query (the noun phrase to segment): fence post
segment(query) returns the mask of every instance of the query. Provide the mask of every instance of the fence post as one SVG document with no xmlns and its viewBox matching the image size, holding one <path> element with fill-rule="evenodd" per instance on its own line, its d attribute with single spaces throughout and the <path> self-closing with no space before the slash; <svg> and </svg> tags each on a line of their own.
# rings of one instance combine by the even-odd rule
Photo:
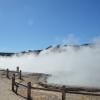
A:
<svg viewBox="0 0 100 100">
<path fill-rule="evenodd" d="M 7 70 L 6 77 L 9 78 L 9 69 L 7 67 L 7 69 L 6 72 Z"/>
<path fill-rule="evenodd" d="M 32 100 L 31 95 L 31 82 L 28 82 L 27 85 L 27 98 L 28 100 Z"/>
<path fill-rule="evenodd" d="M 20 69 L 19 76 L 20 81 L 22 78 L 22 71 Z"/>
<path fill-rule="evenodd" d="M 17 66 L 16 70 L 19 74 L 19 66 Z"/>
<path fill-rule="evenodd" d="M 14 89 L 15 81 L 15 74 L 13 74 L 12 81 L 12 90 L 14 93 Z"/>
<path fill-rule="evenodd" d="M 62 100 L 66 100 L 66 93 L 65 88 L 67 87 L 63 86 L 62 89 Z"/>
<path fill-rule="evenodd" d="M 16 88 L 15 93 L 18 94 L 17 91 L 18 93 L 18 87 L 19 87 L 17 83 L 15 83 Z"/>
</svg>

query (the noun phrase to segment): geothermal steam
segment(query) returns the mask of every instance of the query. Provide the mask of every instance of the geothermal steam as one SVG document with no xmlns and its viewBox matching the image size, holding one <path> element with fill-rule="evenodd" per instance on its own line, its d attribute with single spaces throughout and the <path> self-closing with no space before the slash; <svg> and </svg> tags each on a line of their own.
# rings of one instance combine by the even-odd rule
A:
<svg viewBox="0 0 100 100">
<path fill-rule="evenodd" d="M 15 55 L 11 57 L 0 57 L 0 64 L 1 68 L 6 68 L 15 69 L 16 66 L 20 66 L 20 67 L 23 71 L 32 72 L 45 73 L 50 74 L 53 76 L 48 79 L 49 84 L 50 83 L 54 83 L 68 85 L 85 86 L 87 86 L 92 87 L 90 86 L 96 87 L 100 87 L 100 45 L 98 44 L 94 44 L 91 46 L 70 46 L 66 46 L 62 45 L 58 48 L 52 47 L 46 50 L 44 50 L 38 55 L 36 55 L 33 53 L 21 55 L 21 54 L 18 56 Z"/>
</svg>

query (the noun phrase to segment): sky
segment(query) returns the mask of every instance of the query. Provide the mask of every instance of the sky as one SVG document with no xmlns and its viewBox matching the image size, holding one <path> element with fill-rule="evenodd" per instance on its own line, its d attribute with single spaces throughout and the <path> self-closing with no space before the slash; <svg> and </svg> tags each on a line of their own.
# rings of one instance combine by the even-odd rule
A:
<svg viewBox="0 0 100 100">
<path fill-rule="evenodd" d="M 53 45 L 58 44 L 65 43 L 69 42 L 66 39 L 71 38 L 78 41 L 75 43 L 86 43 L 91 42 L 92 39 L 100 36 L 100 0 L 0 0 L 0 52 L 19 52 L 17 51 L 40 49 L 48 47 L 49 45 Z"/>
</svg>

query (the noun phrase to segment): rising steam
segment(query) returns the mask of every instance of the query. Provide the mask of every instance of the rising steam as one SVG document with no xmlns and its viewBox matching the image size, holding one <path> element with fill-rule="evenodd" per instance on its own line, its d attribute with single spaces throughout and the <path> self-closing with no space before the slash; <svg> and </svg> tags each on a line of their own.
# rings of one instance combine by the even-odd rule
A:
<svg viewBox="0 0 100 100">
<path fill-rule="evenodd" d="M 98 42 L 98 44 L 80 45 L 64 45 L 54 46 L 44 50 L 39 53 L 41 54 L 36 55 L 34 51 L 34 53 L 24 54 L 25 55 L 20 54 L 19 56 L 17 55 L 15 55 L 11 57 L 0 57 L 0 64 L 1 68 L 7 68 L 14 69 L 17 67 L 15 66 L 20 66 L 20 67 L 23 71 L 30 72 L 34 72 L 51 74 L 53 76 L 48 79 L 48 82 L 53 83 L 69 85 L 83 86 L 87 86 L 100 87 L 100 45 Z"/>
</svg>

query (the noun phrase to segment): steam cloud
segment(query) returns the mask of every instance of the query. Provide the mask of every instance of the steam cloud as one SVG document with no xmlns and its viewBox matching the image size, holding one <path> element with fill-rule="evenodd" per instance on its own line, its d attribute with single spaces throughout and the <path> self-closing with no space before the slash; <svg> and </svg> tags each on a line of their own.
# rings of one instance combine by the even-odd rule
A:
<svg viewBox="0 0 100 100">
<path fill-rule="evenodd" d="M 51 74 L 53 76 L 48 79 L 48 82 L 53 83 L 68 85 L 81 86 L 98 87 L 100 87 L 100 44 L 98 43 L 99 44 L 95 44 L 88 46 L 67 46 L 61 45 L 59 49 L 59 51 L 57 48 L 53 47 L 49 49 L 45 50 L 44 50 L 38 55 L 33 54 L 35 53 L 26 54 L 18 56 L 6 57 L 0 57 L 0 64 L 1 68 L 7 68 L 14 69 L 17 67 L 15 66 L 20 66 L 20 67 L 23 71 L 30 72 L 34 72 Z"/>
</svg>

